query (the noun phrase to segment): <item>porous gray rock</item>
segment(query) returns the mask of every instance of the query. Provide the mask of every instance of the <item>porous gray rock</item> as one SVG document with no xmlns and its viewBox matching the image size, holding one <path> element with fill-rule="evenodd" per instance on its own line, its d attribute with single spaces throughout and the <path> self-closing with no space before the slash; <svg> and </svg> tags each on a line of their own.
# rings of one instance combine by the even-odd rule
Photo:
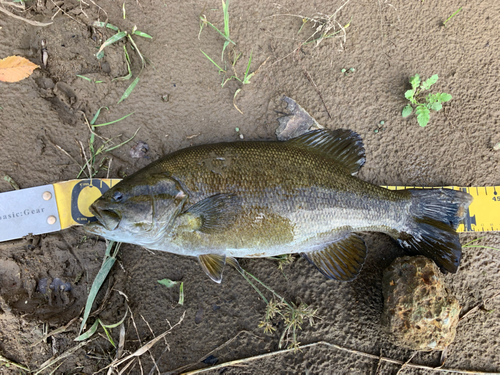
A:
<svg viewBox="0 0 500 375">
<path fill-rule="evenodd" d="M 419 351 L 443 350 L 454 340 L 459 317 L 460 307 L 457 299 L 449 294 L 445 287 L 444 277 L 433 261 L 423 256 L 411 257 L 407 256 L 396 259 L 384 272 L 383 281 L 384 308 L 382 321 L 388 330 L 390 337 L 396 345 Z"/>
</svg>

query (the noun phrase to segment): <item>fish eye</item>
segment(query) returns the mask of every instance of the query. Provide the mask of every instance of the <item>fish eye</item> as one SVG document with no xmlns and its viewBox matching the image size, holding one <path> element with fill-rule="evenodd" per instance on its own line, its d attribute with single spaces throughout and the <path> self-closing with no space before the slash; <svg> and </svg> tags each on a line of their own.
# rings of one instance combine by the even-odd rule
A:
<svg viewBox="0 0 500 375">
<path fill-rule="evenodd" d="M 117 202 L 121 201 L 122 200 L 124 196 L 122 195 L 124 194 L 118 191 L 116 191 L 113 195 L 113 200 Z"/>
</svg>

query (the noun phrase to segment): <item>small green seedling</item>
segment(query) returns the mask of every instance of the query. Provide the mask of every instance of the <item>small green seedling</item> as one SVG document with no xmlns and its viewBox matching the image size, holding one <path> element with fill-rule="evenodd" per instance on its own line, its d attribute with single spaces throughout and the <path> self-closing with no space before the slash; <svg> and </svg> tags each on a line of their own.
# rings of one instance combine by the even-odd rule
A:
<svg viewBox="0 0 500 375">
<path fill-rule="evenodd" d="M 224 32 L 220 31 L 218 28 L 208 21 L 205 15 L 199 15 L 200 21 L 200 29 L 199 33 L 198 38 L 199 39 L 204 26 L 208 25 L 218 32 L 225 40 L 222 51 L 221 57 L 221 61 L 225 60 L 224 59 L 224 52 L 229 43 L 236 44 L 230 39 L 229 20 L 229 14 L 228 10 L 229 4 L 229 0 L 225 2 L 222 0 L 222 4 L 224 23 Z"/>
<path fill-rule="evenodd" d="M 447 19 L 443 22 L 443 26 L 446 26 L 446 23 L 457 14 L 462 10 L 462 7 L 461 7 L 456 11 Z"/>
<path fill-rule="evenodd" d="M 170 288 L 179 283 L 179 282 L 170 280 L 171 279 L 166 279 L 158 280 L 156 281 L 159 283 L 167 287 L 168 288 Z M 180 282 L 179 288 L 179 299 L 178 304 L 183 305 L 184 303 L 184 282 Z"/>
<path fill-rule="evenodd" d="M 353 73 L 355 72 L 355 68 L 348 68 L 350 69 L 343 68 L 342 70 L 341 68 L 341 73 L 343 73 L 346 77 L 349 73 Z"/>
<path fill-rule="evenodd" d="M 126 90 L 119 100 L 117 104 L 128 98 L 132 91 L 139 82 L 139 77 L 146 65 L 146 59 L 140 51 L 132 35 L 149 39 L 153 39 L 150 35 L 138 30 L 136 26 L 134 26 L 131 32 L 124 31 L 120 31 L 118 27 L 109 23 L 95 21 L 93 25 L 95 27 L 104 27 L 118 32 L 106 40 L 101 46 L 96 55 L 96 59 L 102 59 L 104 56 L 104 48 L 126 37 L 130 42 L 133 49 L 138 55 L 141 61 L 141 69 L 138 75 Z M 128 72 L 126 76 L 117 78 L 114 80 L 127 80 L 133 77 L 132 76 L 130 58 L 124 44 L 124 52 L 125 60 L 127 64 Z M 123 14 L 125 20 L 125 9 L 123 6 Z"/>
<path fill-rule="evenodd" d="M 417 73 L 415 76 L 411 77 L 409 81 L 412 87 L 412 89 L 406 91 L 405 96 L 410 102 L 402 111 L 402 117 L 408 117 L 413 111 L 414 107 L 418 122 L 421 127 L 425 127 L 429 121 L 430 117 L 430 110 L 439 111 L 442 107 L 442 103 L 450 101 L 453 97 L 449 94 L 445 93 L 428 94 L 425 98 L 425 102 L 422 102 L 420 95 L 422 91 L 429 90 L 431 86 L 437 82 L 438 78 L 437 74 L 432 76 L 428 79 L 421 83 L 419 75 Z"/>
</svg>

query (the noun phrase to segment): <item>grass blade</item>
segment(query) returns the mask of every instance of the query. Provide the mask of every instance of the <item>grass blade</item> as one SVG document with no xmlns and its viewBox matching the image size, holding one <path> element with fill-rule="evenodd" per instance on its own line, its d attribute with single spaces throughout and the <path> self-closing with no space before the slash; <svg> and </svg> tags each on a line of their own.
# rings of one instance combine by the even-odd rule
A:
<svg viewBox="0 0 500 375">
<path fill-rule="evenodd" d="M 116 243 L 115 250 L 112 257 L 106 257 L 96 277 L 95 278 L 88 296 L 84 312 L 84 314 L 79 333 L 81 333 L 85 325 L 90 313 L 93 304 L 97 294 L 114 264 L 116 255 L 121 243 Z M 110 241 L 106 250 L 106 254 L 110 253 L 111 249 L 115 243 L 114 241 Z"/>
<path fill-rule="evenodd" d="M 443 22 L 443 26 L 446 26 L 446 23 L 457 14 L 462 10 L 462 7 L 461 7 L 456 11 L 447 19 Z"/>
<path fill-rule="evenodd" d="M 129 55 L 125 45 L 123 47 L 127 65 L 128 73 L 127 75 L 122 77 L 114 78 L 113 81 L 120 80 L 129 80 L 131 77 L 132 79 L 131 63 Z"/>
<path fill-rule="evenodd" d="M 208 21 L 204 21 L 215 30 L 227 41 L 235 45 L 236 43 L 232 41 L 229 37 L 229 35 L 226 36 L 223 32 L 221 32 L 218 28 Z"/>
<path fill-rule="evenodd" d="M 109 110 L 109 108 L 107 107 L 100 107 L 97 111 L 90 123 L 90 125 L 94 125 L 97 120 L 98 116 L 99 116 L 102 109 L 104 108 Z"/>
<path fill-rule="evenodd" d="M 94 27 L 106 27 L 115 31 L 119 32 L 120 30 L 115 26 L 109 23 L 102 22 L 98 21 L 95 21 L 93 24 Z"/>
<path fill-rule="evenodd" d="M 500 251 L 500 248 L 493 247 L 489 246 L 477 245 L 467 245 L 462 247 L 471 248 L 482 248 L 489 249 L 493 250 Z"/>
<path fill-rule="evenodd" d="M 102 326 L 107 328 L 110 329 L 118 327 L 121 323 L 122 324 L 127 316 L 128 310 L 126 310 L 126 312 L 123 318 L 118 322 L 114 324 L 111 324 L 107 325 L 101 322 L 101 324 Z"/>
<path fill-rule="evenodd" d="M 229 37 L 229 14 L 228 12 L 229 0 L 227 0 L 225 3 L 224 0 L 220 0 L 222 1 L 223 12 L 224 16 L 224 32 L 227 37 Z"/>
<path fill-rule="evenodd" d="M 116 34 L 107 39 L 101 46 L 99 50 L 96 55 L 97 59 L 101 59 L 104 56 L 103 49 L 108 46 L 122 39 L 123 38 L 129 34 L 125 31 L 121 31 L 123 32 L 119 32 Z"/>
<path fill-rule="evenodd" d="M 94 125 L 92 126 L 97 127 L 106 126 L 120 121 L 128 117 L 134 113 L 135 112 L 133 112 L 126 115 L 119 119 L 111 121 L 106 123 Z"/>
<path fill-rule="evenodd" d="M 109 152 L 124 145 L 132 140 L 136 135 L 140 129 L 141 128 L 138 128 L 132 137 L 118 145 L 110 148 L 105 151 L 108 152 Z"/>
<path fill-rule="evenodd" d="M 219 73 L 224 72 L 226 71 L 220 67 L 216 62 L 215 64 L 215 61 L 210 58 L 204 51 L 200 49 L 200 51 L 204 54 L 206 58 L 210 60 L 219 70 Z"/>
<path fill-rule="evenodd" d="M 135 42 L 131 36 L 130 34 L 127 36 L 131 43 L 133 47 L 134 47 L 138 54 L 141 60 L 141 64 L 142 68 L 144 68 L 146 64 L 145 60 L 142 54 L 138 48 Z"/>
<path fill-rule="evenodd" d="M 85 76 L 81 75 L 79 75 L 77 74 L 76 76 L 83 79 L 88 81 L 91 82 L 92 82 L 92 79 L 89 78 Z"/>
<path fill-rule="evenodd" d="M 166 279 L 158 280 L 157 281 L 158 283 L 167 287 L 168 288 L 170 288 L 177 284 L 178 282 L 170 280 L 165 278 Z"/>
<path fill-rule="evenodd" d="M 92 325 L 90 329 L 85 332 L 73 340 L 75 341 L 83 341 L 88 339 L 96 332 L 99 325 L 99 319 L 96 319 L 95 323 Z"/>
<path fill-rule="evenodd" d="M 184 303 L 184 291 L 183 284 L 185 283 L 181 282 L 180 284 L 179 293 L 179 299 L 178 304 L 183 305 Z"/>
<path fill-rule="evenodd" d="M 118 104 L 129 97 L 129 96 L 139 81 L 139 77 L 136 77 L 136 78 L 129 86 L 125 91 L 120 99 L 117 103 Z"/>
<path fill-rule="evenodd" d="M 153 37 L 146 33 L 136 30 L 132 33 L 135 35 L 137 35 L 145 38 L 152 39 L 153 39 Z"/>
<path fill-rule="evenodd" d="M 249 59 L 245 73 L 244 78 L 242 82 L 244 84 L 249 84 L 251 79 L 255 73 L 255 72 L 248 74 L 250 69 L 252 58 L 252 56 L 253 50 L 250 55 Z"/>
<path fill-rule="evenodd" d="M 108 330 L 104 324 L 103 326 L 103 324 L 99 319 L 99 322 L 105 332 L 106 335 L 109 341 L 112 345 L 112 346 L 116 348 L 116 346 Z"/>
</svg>

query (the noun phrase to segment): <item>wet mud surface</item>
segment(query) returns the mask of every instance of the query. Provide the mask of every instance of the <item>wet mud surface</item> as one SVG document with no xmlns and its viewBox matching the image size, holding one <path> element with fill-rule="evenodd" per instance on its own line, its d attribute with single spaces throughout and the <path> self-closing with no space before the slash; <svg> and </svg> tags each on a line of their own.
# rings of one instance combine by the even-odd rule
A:
<svg viewBox="0 0 500 375">
<path fill-rule="evenodd" d="M 496 1 L 333 1 L 232 1 L 229 8 L 231 39 L 224 62 L 220 61 L 224 39 L 207 25 L 200 34 L 200 14 L 222 30 L 222 9 L 219 1 L 125 1 L 126 19 L 122 2 L 49 1 L 27 2 L 28 11 L 15 13 L 29 19 L 53 24 L 38 28 L 0 12 L 0 58 L 18 54 L 41 66 L 32 76 L 16 84 L 0 83 L 0 173 L 9 175 L 23 188 L 76 178 L 84 161 L 79 141 L 87 147 L 90 134 L 87 122 L 103 107 L 97 123 L 106 123 L 134 113 L 118 123 L 98 128 L 96 133 L 118 145 L 137 133 L 133 141 L 97 157 L 96 164 L 101 167 L 97 177 L 124 177 L 166 153 L 191 145 L 234 140 L 274 140 L 279 118 L 286 105 L 280 99 L 284 94 L 294 99 L 325 128 L 349 128 L 363 136 L 367 160 L 358 177 L 378 185 L 471 186 L 500 185 L 500 152 L 492 149 L 500 140 L 499 82 L 500 58 L 500 4 Z M 111 272 L 98 295 L 93 309 L 105 324 L 117 323 L 127 311 L 124 353 L 128 355 L 184 318 L 127 372 L 168 374 L 277 351 L 283 324 L 276 322 L 276 332 L 267 335 L 259 326 L 267 305 L 235 269 L 227 268 L 221 285 L 211 282 L 194 259 L 124 244 Z M 0 355 L 35 371 L 46 361 L 74 347 L 88 291 L 102 263 L 106 242 L 75 227 L 56 233 L 0 243 Z M 305 324 L 297 339 L 303 344 L 325 342 L 361 352 L 406 362 L 414 352 L 394 346 L 380 323 L 383 307 L 382 270 L 404 252 L 383 235 L 365 234 L 370 254 L 360 276 L 350 284 L 327 280 L 302 258 L 278 270 L 276 260 L 243 258 L 241 265 L 291 302 L 303 302 L 317 309 L 321 319 L 312 328 Z M 484 305 L 460 321 L 455 341 L 448 347 L 445 367 L 500 373 L 500 298 L 489 299 L 500 291 L 500 251 L 483 248 L 466 248 L 458 274 L 446 275 L 445 282 L 465 313 L 484 301 Z M 322 344 L 284 353 L 206 373 L 243 374 L 278 373 L 396 374 L 401 366 Z M 401 118 L 409 77 L 417 73 L 426 78 L 438 73 L 439 79 L 432 92 L 449 92 L 454 98 L 432 117 L 427 128 L 419 127 L 415 117 Z M 90 374 L 105 368 L 117 353 L 102 331 L 93 340 L 66 358 L 55 374 Z M 154 39 L 134 37 L 136 45 L 149 62 L 141 71 L 141 61 L 126 38 L 106 48 L 103 60 L 95 59 L 101 44 L 116 31 L 92 26 L 95 21 L 107 21 L 130 33 L 135 25 Z M 304 45 L 317 26 L 302 19 L 320 15 L 335 16 L 335 37 Z M 257 72 L 246 85 L 232 78 L 222 88 L 223 75 L 200 51 L 201 48 L 228 72 L 242 78 L 252 53 L 251 72 Z M 461 234 L 462 244 L 482 236 L 478 244 L 500 248 L 499 233 Z M 441 353 L 417 353 L 411 363 L 438 367 Z M 156 281 L 166 278 L 184 282 L 184 305 L 178 305 L 179 288 L 167 288 Z M 133 79 L 115 80 L 128 74 L 123 45 L 128 49 Z M 116 104 L 136 76 L 140 80 L 127 99 Z M 400 373 L 426 374 L 430 371 L 406 366 Z M 12 365 L 0 367 L 0 373 L 22 373 Z M 64 331 L 42 341 L 45 333 L 67 326 Z M 42 39 L 46 42 L 47 66 L 42 65 Z M 11 185 L 0 179 L 0 192 L 11 191 Z M 442 27 L 442 22 L 461 6 L 462 10 Z M 112 328 L 111 335 L 118 344 L 120 328 Z"/>
</svg>

